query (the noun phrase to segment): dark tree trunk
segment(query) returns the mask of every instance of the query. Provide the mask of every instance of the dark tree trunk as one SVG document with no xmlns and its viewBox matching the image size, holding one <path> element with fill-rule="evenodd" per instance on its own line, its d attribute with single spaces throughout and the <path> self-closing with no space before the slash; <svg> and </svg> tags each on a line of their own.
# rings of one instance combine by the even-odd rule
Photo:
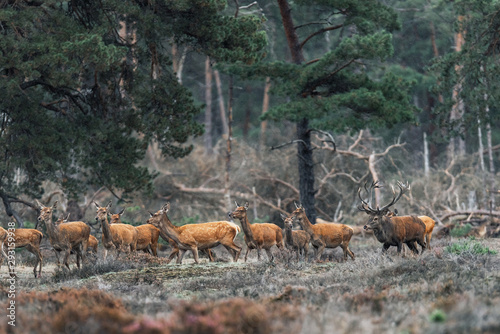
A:
<svg viewBox="0 0 500 334">
<path fill-rule="evenodd" d="M 312 157 L 311 142 L 308 119 L 304 118 L 297 124 L 298 154 L 299 184 L 300 200 L 311 223 L 315 224 L 316 220 L 314 181 L 314 172 L 313 167 L 314 165 Z M 288 45 L 290 50 L 293 63 L 300 64 L 304 63 L 304 58 L 298 37 L 295 30 L 291 14 L 291 10 L 287 0 L 277 0 L 279 6 L 286 37 Z"/>
<path fill-rule="evenodd" d="M 299 179 L 300 201 L 304 208 L 307 216 L 311 223 L 315 225 L 316 219 L 314 180 L 314 166 L 311 147 L 311 139 L 308 119 L 305 118 L 297 124 L 297 136 L 300 141 L 298 144 L 298 163 Z"/>
</svg>

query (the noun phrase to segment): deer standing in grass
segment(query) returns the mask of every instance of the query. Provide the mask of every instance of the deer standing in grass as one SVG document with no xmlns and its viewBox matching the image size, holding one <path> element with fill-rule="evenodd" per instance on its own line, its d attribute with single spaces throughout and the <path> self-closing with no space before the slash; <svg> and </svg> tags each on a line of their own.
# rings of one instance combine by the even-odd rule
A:
<svg viewBox="0 0 500 334">
<path fill-rule="evenodd" d="M 274 261 L 274 257 L 270 249 L 271 247 L 275 245 L 283 252 L 284 248 L 283 234 L 281 228 L 275 224 L 269 223 L 250 224 L 247 217 L 248 202 L 246 202 L 244 206 L 240 206 L 236 201 L 236 209 L 228 214 L 231 219 L 239 219 L 245 236 L 244 239 L 247 246 L 247 250 L 245 254 L 245 263 L 251 249 L 257 249 L 258 257 L 259 261 L 261 257 L 261 249 L 265 250 L 270 261 Z"/>
<path fill-rule="evenodd" d="M 108 250 L 115 249 L 117 250 L 116 258 L 117 260 L 121 252 L 129 253 L 135 251 L 136 251 L 138 236 L 138 230 L 132 225 L 116 223 L 111 225 L 108 221 L 108 214 L 112 204 L 111 200 L 106 207 L 102 207 L 94 201 L 94 205 L 96 206 L 97 212 L 95 219 L 96 221 L 101 223 L 102 231 L 102 238 L 104 249 L 104 261 L 107 257 Z"/>
<path fill-rule="evenodd" d="M 198 258 L 198 250 L 206 250 L 215 247 L 221 244 L 233 255 L 233 261 L 236 263 L 241 252 L 241 248 L 233 242 L 240 228 L 235 224 L 227 221 L 209 222 L 205 223 L 184 225 L 179 227 L 172 224 L 166 213 L 170 210 L 170 203 L 166 203 L 160 210 L 155 213 L 150 213 L 151 217 L 148 219 L 147 223 L 159 228 L 162 238 L 170 238 L 174 240 L 179 249 L 179 255 L 176 262 L 181 265 L 184 254 L 187 250 L 191 251 L 193 255 L 195 263 L 199 263 Z"/>
<path fill-rule="evenodd" d="M 424 238 L 426 227 L 422 220 L 415 216 L 396 216 L 388 217 L 389 208 L 399 200 L 405 191 L 409 189 L 409 185 L 398 182 L 399 193 L 397 196 L 393 188 L 393 198 L 388 204 L 380 208 L 373 209 L 369 203 L 361 198 L 361 188 L 358 189 L 358 196 L 362 203 L 357 209 L 368 214 L 369 218 L 364 228 L 372 230 L 375 236 L 379 242 L 383 243 L 383 252 L 385 253 L 390 246 L 396 246 L 399 255 L 401 252 L 402 246 L 404 242 L 413 253 L 418 254 L 418 251 L 415 245 L 416 241 L 422 248 L 422 253 L 426 247 Z M 379 187 L 378 181 L 374 181 L 370 188 L 370 192 L 365 188 L 370 194 L 373 189 Z"/>
<path fill-rule="evenodd" d="M 296 204 L 296 210 L 293 211 L 290 217 L 293 221 L 297 221 L 303 229 L 305 231 L 311 236 L 311 243 L 315 250 L 315 255 L 316 261 L 319 261 L 325 248 L 335 248 L 339 246 L 343 249 L 343 258 L 346 262 L 348 254 L 354 261 L 355 255 L 349 248 L 349 243 L 354 232 L 350 226 L 344 224 L 334 223 L 318 223 L 313 225 L 309 220 L 302 205 L 298 206 Z"/>
<path fill-rule="evenodd" d="M 87 243 L 86 250 L 87 248 L 87 253 L 97 254 L 98 245 L 98 241 L 97 238 L 90 234 Z M 56 226 L 58 226 L 62 223 L 68 223 L 69 221 L 70 214 L 69 212 L 66 217 L 64 217 L 63 213 L 55 223 Z M 74 254 L 74 251 L 71 251 L 71 254 Z M 59 265 L 59 261 L 58 257 L 57 258 L 58 263 Z M 56 251 L 56 255 L 57 257 L 58 255 Z"/>
<path fill-rule="evenodd" d="M 0 227 L 0 237 L 2 256 L 0 260 L 0 267 L 2 266 L 4 256 L 7 260 L 8 259 L 7 255 L 4 250 L 4 247 L 14 246 L 16 249 L 25 247 L 28 251 L 35 255 L 37 260 L 33 270 L 35 278 L 40 278 L 42 270 L 43 257 L 40 250 L 40 244 L 43 237 L 43 233 L 35 229 L 29 229 L 19 228 L 14 230 L 13 235 L 14 238 L 13 243 L 9 238 L 9 232 L 6 230 Z M 37 267 L 39 267 L 38 274 L 37 273 Z"/>
<path fill-rule="evenodd" d="M 431 251 L 431 246 L 430 242 L 432 237 L 432 233 L 435 226 L 435 221 L 431 218 L 427 216 L 423 215 L 424 216 L 418 216 L 418 217 L 425 225 L 426 226 L 424 238 L 426 243 L 426 248 L 430 249 Z M 398 215 L 397 209 L 393 210 L 395 211 L 388 211 L 387 216 L 388 217 L 393 217 Z"/>
<path fill-rule="evenodd" d="M 299 261 L 300 255 L 302 252 L 304 256 L 304 260 L 307 260 L 310 238 L 309 234 L 303 230 L 292 230 L 293 226 L 292 218 L 289 218 L 281 213 L 281 217 L 284 222 L 285 235 L 284 233 L 286 247 L 294 251 L 295 251 L 297 256 L 297 261 Z"/>
<path fill-rule="evenodd" d="M 146 253 L 152 254 L 153 256 L 157 256 L 158 241 L 160 234 L 160 230 L 154 226 L 150 224 L 143 224 L 145 225 L 136 226 L 138 233 L 137 244 L 136 249 L 137 251 L 141 250 Z M 122 224 L 121 217 L 124 211 L 123 208 L 120 212 L 112 215 L 109 223 L 110 225 L 117 224 Z"/>
<path fill-rule="evenodd" d="M 59 265 L 59 261 L 58 252 L 64 252 L 64 257 L 63 262 L 69 271 L 69 264 L 68 262 L 71 251 L 75 251 L 77 258 L 77 266 L 80 270 L 80 260 L 83 261 L 86 254 L 88 241 L 90 233 L 90 227 L 83 222 L 79 221 L 63 223 L 57 225 L 52 222 L 53 209 L 55 211 L 58 201 L 54 202 L 52 207 L 43 206 L 40 202 L 36 201 L 40 209 L 40 213 L 38 219 L 39 222 L 44 222 L 45 224 L 50 243 L 56 252 L 56 258 Z"/>
</svg>

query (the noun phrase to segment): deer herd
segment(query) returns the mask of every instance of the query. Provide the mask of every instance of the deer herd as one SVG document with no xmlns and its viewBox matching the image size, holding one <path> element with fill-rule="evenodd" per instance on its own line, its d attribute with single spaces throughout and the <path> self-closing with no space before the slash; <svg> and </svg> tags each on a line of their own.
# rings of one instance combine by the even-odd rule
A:
<svg viewBox="0 0 500 334">
<path fill-rule="evenodd" d="M 234 262 L 238 261 L 242 248 L 235 243 L 236 236 L 242 229 L 246 246 L 244 259 L 246 263 L 250 251 L 256 248 L 259 261 L 261 257 L 261 249 L 265 250 L 270 261 L 274 259 L 271 248 L 275 246 L 282 252 L 287 248 L 295 253 L 297 261 L 302 257 L 307 261 L 310 244 L 313 248 L 315 261 L 320 261 L 325 248 L 342 248 L 344 262 L 350 257 L 354 261 L 355 255 L 348 247 L 355 230 L 346 224 L 323 222 L 311 223 L 302 205 L 295 205 L 296 209 L 288 216 L 281 214 L 284 224 L 284 230 L 274 223 L 258 223 L 250 224 L 247 214 L 249 203 L 242 206 L 237 203 L 234 211 L 227 213 L 231 221 L 220 221 L 176 226 L 170 220 L 167 214 L 171 208 L 168 202 L 155 213 L 150 213 L 150 217 L 144 225 L 136 226 L 122 223 L 121 218 L 124 210 L 114 214 L 110 213 L 111 201 L 103 207 L 93 201 L 97 210 L 95 220 L 100 224 L 102 231 L 103 259 L 107 258 L 108 251 L 116 252 L 116 260 L 122 252 L 128 254 L 141 250 L 154 256 L 158 256 L 158 242 L 160 235 L 172 248 L 168 262 L 177 257 L 176 263 L 181 264 L 186 251 L 191 251 L 195 263 L 199 263 L 198 251 L 204 251 L 209 256 L 210 261 L 214 261 L 211 249 L 221 244 L 230 253 Z M 39 210 L 38 222 L 34 229 L 5 229 L 0 226 L 0 265 L 7 256 L 6 249 L 25 248 L 37 257 L 33 271 L 36 278 L 41 276 L 43 259 L 40 246 L 44 234 L 37 229 L 38 223 L 44 223 L 48 239 L 55 252 L 58 265 L 60 252 L 63 252 L 63 265 L 69 269 L 70 254 L 75 254 L 78 269 L 89 253 L 97 255 L 98 241 L 90 232 L 90 228 L 84 221 L 69 221 L 69 216 L 61 215 L 57 221 L 53 222 L 53 213 L 57 207 L 57 201 L 51 206 L 44 206 L 36 200 Z M 396 209 L 390 210 L 406 191 L 410 189 L 409 185 L 398 182 L 399 194 L 393 190 L 393 198 L 387 205 L 372 207 L 371 203 L 372 191 L 381 187 L 375 180 L 369 188 L 363 187 L 369 196 L 367 200 L 361 197 L 362 188 L 358 188 L 358 196 L 361 202 L 358 208 L 369 216 L 363 230 L 372 231 L 376 239 L 383 244 L 383 254 L 392 246 L 397 246 L 397 252 L 401 253 L 404 243 L 413 253 L 418 254 L 417 243 L 423 251 L 430 246 L 432 232 L 435 224 L 434 220 L 426 216 L 399 216 Z M 302 228 L 298 230 L 293 229 L 294 222 Z M 241 227 L 233 222 L 233 218 L 239 220 Z"/>
</svg>

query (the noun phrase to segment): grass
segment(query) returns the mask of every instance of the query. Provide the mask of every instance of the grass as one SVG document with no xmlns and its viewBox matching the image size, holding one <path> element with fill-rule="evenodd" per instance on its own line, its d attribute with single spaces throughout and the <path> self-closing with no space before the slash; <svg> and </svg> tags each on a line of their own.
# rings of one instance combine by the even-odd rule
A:
<svg viewBox="0 0 500 334">
<path fill-rule="evenodd" d="M 465 252 L 457 254 L 445 250 L 452 245 L 446 240 L 433 240 L 433 249 L 420 256 L 399 257 L 392 249 L 387 256 L 382 255 L 380 244 L 372 239 L 358 239 L 350 244 L 357 257 L 355 261 L 341 262 L 342 253 L 340 249 L 328 250 L 327 258 L 332 258 L 332 262 L 320 263 L 287 261 L 285 257 L 276 256 L 276 262 L 256 261 L 256 253 L 250 256 L 249 262 L 227 263 L 223 262 L 181 265 L 158 263 L 147 264 L 144 258 L 116 263 L 99 263 L 86 274 L 72 273 L 73 276 L 51 276 L 42 281 L 24 277 L 18 281 L 19 318 L 18 331 L 29 332 L 33 323 L 54 332 L 64 324 L 65 318 L 83 331 L 92 333 L 107 328 L 131 332 L 160 333 L 271 333 L 331 332 L 332 328 L 338 333 L 423 333 L 452 332 L 465 333 L 496 332 L 500 331 L 500 259 L 492 254 Z M 499 249 L 500 242 L 483 241 L 483 246 L 492 251 Z M 74 309 L 82 314 L 75 314 L 65 301 L 75 299 Z M 9 300 L 2 291 L 0 295 L 0 308 Z M 0 280 L 0 292 L 8 286 Z M 91 317 L 95 312 L 100 312 L 106 316 Z M 58 319 L 57 324 L 53 320 L 43 323 L 44 319 Z M 459 242 L 479 242 L 469 239 Z M 227 250 L 216 249 L 220 254 Z"/>
<path fill-rule="evenodd" d="M 490 254 L 494 255 L 498 253 L 496 250 L 492 250 L 489 248 L 483 245 L 479 242 L 473 237 L 469 237 L 469 238 L 452 244 L 446 247 L 447 252 L 455 254 L 459 254 L 468 253 L 479 255 L 486 255 Z"/>
<path fill-rule="evenodd" d="M 450 231 L 450 235 L 457 238 L 466 236 L 472 229 L 472 225 L 469 223 L 467 223 L 462 226 L 455 227 Z"/>
</svg>

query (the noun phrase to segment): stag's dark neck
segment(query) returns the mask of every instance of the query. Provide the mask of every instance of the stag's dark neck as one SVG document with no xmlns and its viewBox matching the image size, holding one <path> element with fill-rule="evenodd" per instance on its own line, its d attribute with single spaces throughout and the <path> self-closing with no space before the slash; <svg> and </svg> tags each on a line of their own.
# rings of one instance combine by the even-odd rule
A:
<svg viewBox="0 0 500 334">
<path fill-rule="evenodd" d="M 394 224 L 391 219 L 391 218 L 383 216 L 381 218 L 381 226 L 373 229 L 374 234 L 378 241 L 382 242 L 386 242 L 389 238 L 388 235 L 392 235 L 394 233 L 392 233 L 394 229 Z"/>
</svg>

